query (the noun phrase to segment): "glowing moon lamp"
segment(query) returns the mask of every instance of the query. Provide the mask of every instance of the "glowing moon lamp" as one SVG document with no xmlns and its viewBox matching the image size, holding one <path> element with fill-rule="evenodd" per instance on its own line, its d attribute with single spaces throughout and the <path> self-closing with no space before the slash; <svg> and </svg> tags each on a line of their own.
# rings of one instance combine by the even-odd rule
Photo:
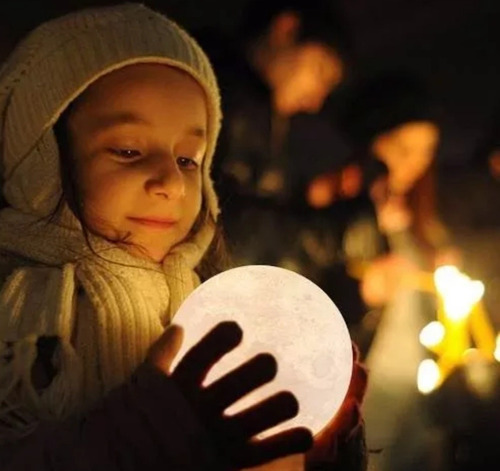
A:
<svg viewBox="0 0 500 471">
<path fill-rule="evenodd" d="M 349 333 L 341 314 L 331 299 L 317 286 L 306 278 L 291 271 L 271 266 L 242 266 L 226 271 L 210 279 L 197 288 L 183 303 L 173 321 L 184 329 L 184 339 L 182 347 L 173 364 L 174 369 L 181 357 L 219 322 L 231 320 L 237 322 L 243 330 L 243 339 L 240 345 L 221 359 L 210 371 L 204 383 L 208 385 L 259 353 L 268 352 L 274 355 L 278 363 L 278 373 L 274 380 L 249 394 L 225 410 L 226 414 L 232 415 L 282 390 L 289 390 L 298 398 L 300 413 L 294 418 L 260 434 L 256 438 L 262 438 L 295 426 L 306 426 L 315 434 L 322 430 L 340 409 L 347 392 L 352 372 L 352 348 Z"/>
</svg>

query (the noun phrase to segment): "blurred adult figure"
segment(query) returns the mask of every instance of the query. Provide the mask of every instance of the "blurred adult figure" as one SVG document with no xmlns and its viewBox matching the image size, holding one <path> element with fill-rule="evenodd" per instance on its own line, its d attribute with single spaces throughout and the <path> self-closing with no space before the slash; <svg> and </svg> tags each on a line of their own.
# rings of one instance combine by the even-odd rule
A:
<svg viewBox="0 0 500 471">
<path fill-rule="evenodd" d="M 220 80 L 225 121 L 216 158 L 214 173 L 220 190 L 223 220 L 229 241 L 238 240 L 238 246 L 232 245 L 236 263 L 264 263 L 285 266 L 294 246 L 305 208 L 303 195 L 306 182 L 324 169 L 332 158 L 342 160 L 348 155 L 348 147 L 327 119 L 320 114 L 326 100 L 340 85 L 346 73 L 346 53 L 349 42 L 339 8 L 332 1 L 314 0 L 280 0 L 274 1 L 250 0 L 241 16 L 242 20 L 237 30 L 238 38 L 230 44 L 226 38 L 215 38 L 213 34 L 204 34 L 200 40 L 208 50 Z"/>
<path fill-rule="evenodd" d="M 421 269 L 433 269 L 435 251 L 448 245 L 447 233 L 437 214 L 434 184 L 435 158 L 438 148 L 440 130 L 437 111 L 426 88 L 418 79 L 405 72 L 391 72 L 380 75 L 361 84 L 348 103 L 342 121 L 342 127 L 354 150 L 351 164 L 342 169 L 324 173 L 311 181 L 306 191 L 307 202 L 321 214 L 348 203 L 350 208 L 343 213 L 349 222 L 343 225 L 346 229 L 342 235 L 344 242 L 339 262 L 358 266 L 357 274 L 363 271 L 361 291 L 365 302 L 370 305 L 381 306 L 388 302 L 403 279 L 401 273 L 412 264 Z M 335 224 L 332 213 L 331 218 L 320 216 L 327 234 Z M 326 286 L 330 282 L 327 277 L 321 283 Z"/>
</svg>

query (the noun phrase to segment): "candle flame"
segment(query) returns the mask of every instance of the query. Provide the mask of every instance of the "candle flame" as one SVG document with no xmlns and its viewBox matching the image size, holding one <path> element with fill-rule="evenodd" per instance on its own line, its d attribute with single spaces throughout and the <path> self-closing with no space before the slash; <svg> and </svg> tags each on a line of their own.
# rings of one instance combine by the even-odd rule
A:
<svg viewBox="0 0 500 471">
<path fill-rule="evenodd" d="M 433 321 L 426 325 L 422 330 L 419 337 L 421 344 L 427 348 L 431 348 L 435 347 L 441 343 L 445 335 L 445 328 L 441 322 L 437 321 Z"/>
<path fill-rule="evenodd" d="M 480 281 L 472 280 L 466 275 L 462 273 L 454 266 L 443 266 L 436 269 L 434 276 L 434 281 L 437 289 L 443 301 L 444 309 L 447 317 L 453 321 L 460 321 L 465 319 L 470 313 L 474 305 L 480 301 L 484 294 L 484 284 Z"/>
<path fill-rule="evenodd" d="M 496 341 L 496 347 L 494 353 L 494 357 L 499 363 L 500 361 L 500 334 L 497 334 Z"/>
<path fill-rule="evenodd" d="M 424 394 L 428 394 L 437 388 L 441 380 L 441 373 L 438 364 L 434 360 L 430 359 L 426 359 L 421 362 L 418 369 L 417 386 L 419 391 Z"/>
</svg>

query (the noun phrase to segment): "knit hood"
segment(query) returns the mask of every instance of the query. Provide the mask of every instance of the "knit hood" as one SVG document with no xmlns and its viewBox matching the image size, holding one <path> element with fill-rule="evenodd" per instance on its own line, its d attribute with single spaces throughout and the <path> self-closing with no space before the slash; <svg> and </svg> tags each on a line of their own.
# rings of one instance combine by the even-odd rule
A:
<svg viewBox="0 0 500 471">
<path fill-rule="evenodd" d="M 42 24 L 20 43 L 0 71 L 0 94 L 1 158 L 4 196 L 9 206 L 27 214 L 44 217 L 53 211 L 61 195 L 61 184 L 59 172 L 59 159 L 53 126 L 68 105 L 98 78 L 116 69 L 135 63 L 159 63 L 179 68 L 193 77 L 205 91 L 208 109 L 207 151 L 203 166 L 203 188 L 205 202 L 214 219 L 218 213 L 217 202 L 209 174 L 221 121 L 220 100 L 216 79 L 208 59 L 195 41 L 172 21 L 140 4 L 127 4 L 121 6 L 84 10 Z"/>
</svg>

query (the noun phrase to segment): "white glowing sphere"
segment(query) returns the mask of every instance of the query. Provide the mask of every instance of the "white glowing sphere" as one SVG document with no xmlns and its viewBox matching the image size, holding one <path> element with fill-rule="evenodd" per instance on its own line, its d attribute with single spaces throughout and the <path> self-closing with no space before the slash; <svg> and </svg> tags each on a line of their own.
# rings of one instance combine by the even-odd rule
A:
<svg viewBox="0 0 500 471">
<path fill-rule="evenodd" d="M 297 426 L 306 426 L 315 434 L 322 430 L 340 409 L 349 387 L 353 364 L 351 341 L 348 330 L 340 312 L 330 298 L 317 286 L 306 278 L 291 271 L 276 267 L 259 265 L 235 268 L 222 273 L 210 279 L 197 288 L 183 303 L 173 321 L 184 329 L 184 339 L 182 347 L 173 364 L 174 369 L 181 357 L 219 322 L 231 320 L 237 322 L 243 330 L 243 339 L 240 345 L 221 359 L 210 371 L 204 383 L 208 385 L 259 353 L 268 352 L 274 355 L 278 363 L 278 373 L 274 380 L 249 394 L 226 410 L 227 415 L 232 415 L 282 390 L 289 390 L 298 398 L 300 410 L 296 417 L 259 435 L 260 438 Z"/>
</svg>

